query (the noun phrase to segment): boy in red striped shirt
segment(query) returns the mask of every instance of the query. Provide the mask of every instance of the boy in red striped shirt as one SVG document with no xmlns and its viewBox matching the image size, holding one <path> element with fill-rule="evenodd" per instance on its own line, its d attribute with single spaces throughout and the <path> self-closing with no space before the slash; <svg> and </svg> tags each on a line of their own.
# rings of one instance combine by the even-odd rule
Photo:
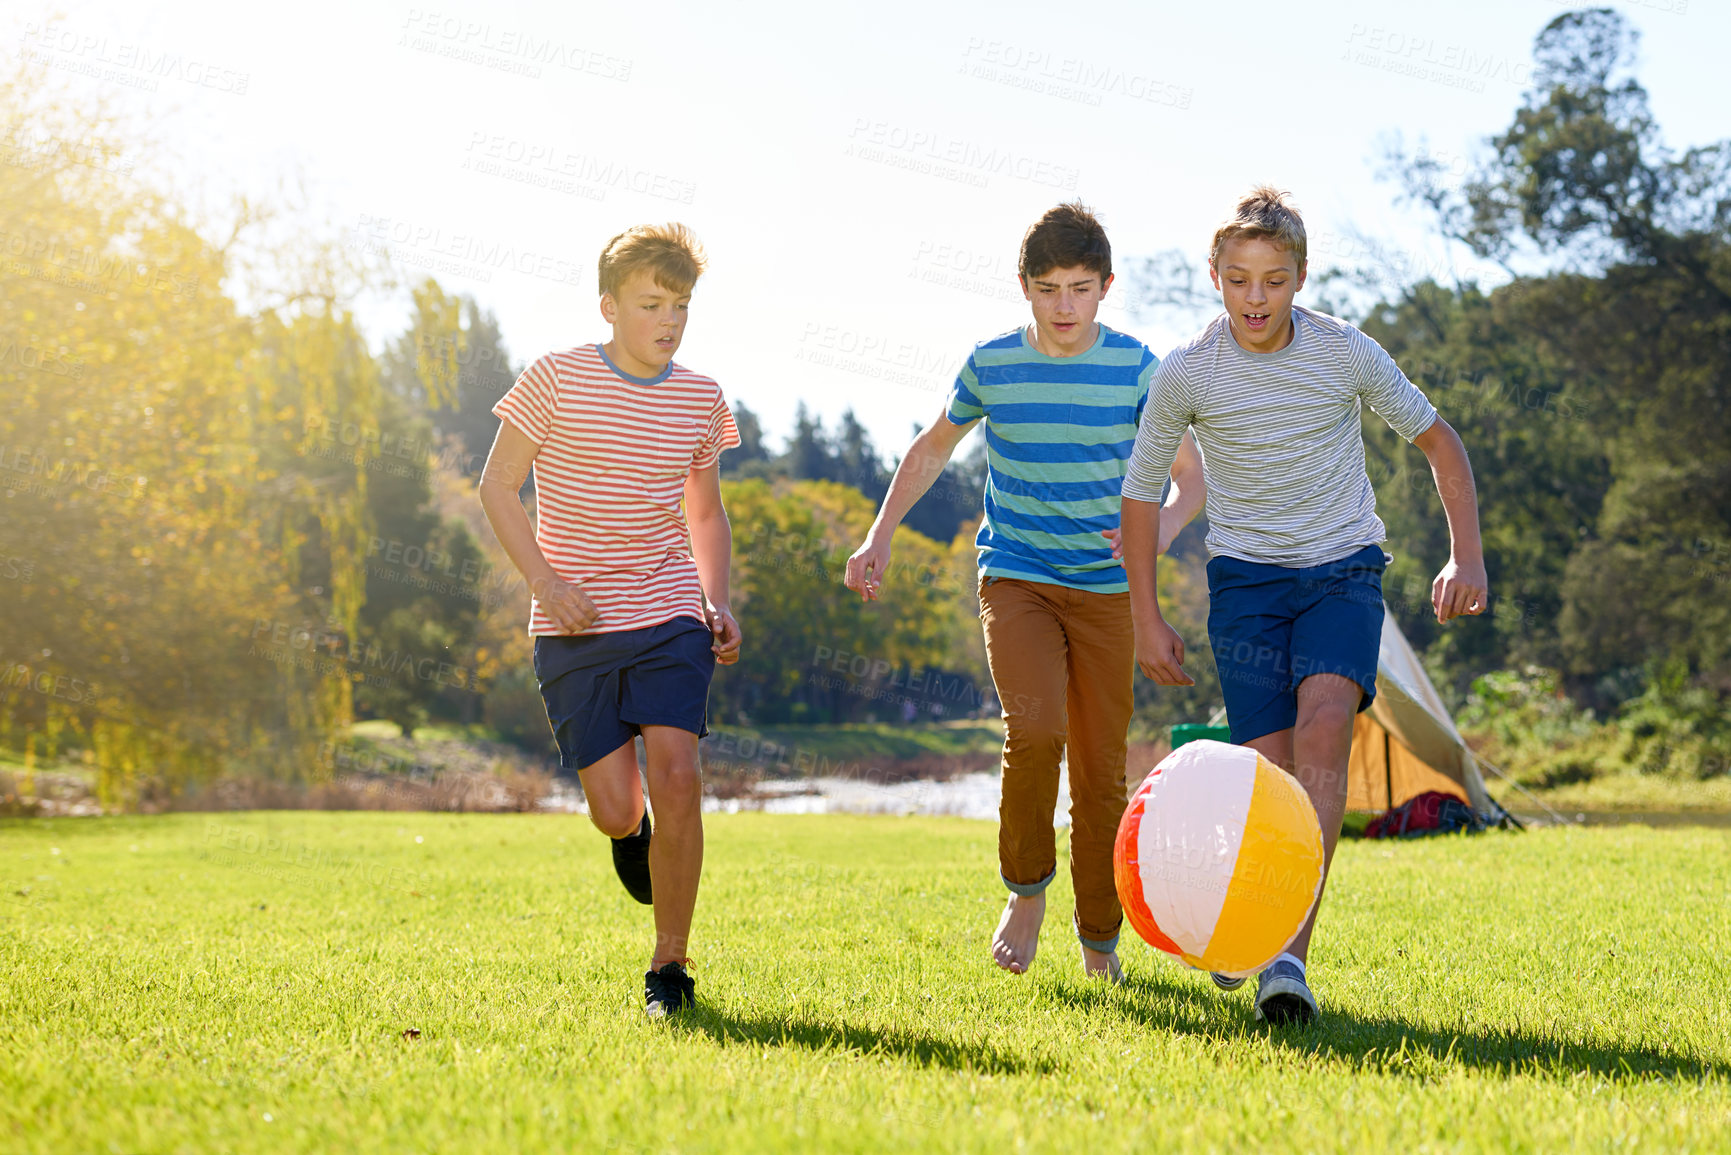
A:
<svg viewBox="0 0 1731 1155">
<path fill-rule="evenodd" d="M 684 225 L 636 226 L 607 242 L 599 261 L 600 312 L 612 327 L 612 340 L 547 354 L 530 366 L 492 411 L 503 420 L 480 484 L 481 505 L 501 543 L 531 587 L 535 670 L 564 768 L 579 773 L 592 822 L 613 840 L 614 867 L 631 896 L 654 907 L 656 943 L 645 982 L 646 1010 L 656 1018 L 692 1004 L 686 952 L 703 855 L 698 740 L 706 733 L 707 693 L 714 665 L 737 662 L 742 635 L 727 602 L 732 537 L 719 486 L 719 454 L 740 440 L 718 384 L 673 362 L 705 258 Z M 646 751 L 648 792 L 660 829 L 652 833 L 633 742 L 640 734 Z M 533 530 L 517 493 L 533 468 L 538 516 Z"/>
</svg>

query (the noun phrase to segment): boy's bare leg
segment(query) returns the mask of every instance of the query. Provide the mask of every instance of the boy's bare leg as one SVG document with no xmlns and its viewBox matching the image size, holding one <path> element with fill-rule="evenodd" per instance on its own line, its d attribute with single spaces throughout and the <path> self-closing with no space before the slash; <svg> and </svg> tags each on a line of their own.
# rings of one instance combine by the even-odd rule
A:
<svg viewBox="0 0 1731 1155">
<path fill-rule="evenodd" d="M 613 839 L 624 838 L 637 833 L 644 813 L 644 803 L 634 741 L 628 741 L 607 755 L 578 772 L 591 822 L 604 834 Z"/>
<path fill-rule="evenodd" d="M 1297 691 L 1297 725 L 1244 743 L 1295 776 L 1306 791 L 1317 814 L 1324 844 L 1324 879 L 1316 905 L 1288 951 L 1302 961 L 1307 961 L 1308 949 L 1344 817 L 1347 795 L 1347 775 L 1354 721 L 1363 689 L 1349 678 L 1331 674 L 1316 674 L 1303 679 Z"/>
<path fill-rule="evenodd" d="M 1044 891 L 1056 869 L 1053 821 L 1066 736 L 1065 694 L 1067 642 L 1054 605 L 1057 587 L 1006 579 L 988 580 L 981 583 L 981 611 L 988 663 L 1003 710 L 1006 737 L 1003 751 L 999 835 L 999 872 L 1012 889 L 993 937 L 991 952 L 995 964 L 1014 974 L 1026 973 L 1034 959 L 1046 908 Z"/>
<path fill-rule="evenodd" d="M 1034 959 L 1046 906 L 1045 893 L 1029 896 L 1010 894 L 993 939 L 992 950 L 994 961 L 1002 968 L 1016 974 L 1025 973 Z"/>
<path fill-rule="evenodd" d="M 1116 952 L 1098 952 L 1086 946 L 1080 946 L 1084 971 L 1089 976 L 1106 978 L 1116 982 L 1122 979 L 1121 964 Z"/>
<path fill-rule="evenodd" d="M 1068 657 L 1066 753 L 1071 800 L 1070 864 L 1076 903 L 1074 920 L 1085 974 L 1117 981 L 1123 976 L 1116 951 L 1096 949 L 1116 942 L 1124 921 L 1113 872 L 1114 843 L 1127 800 L 1125 777 L 1126 735 L 1133 712 L 1134 634 L 1129 595 L 1078 592 L 1069 593 L 1070 614 L 1066 622 Z"/>
<path fill-rule="evenodd" d="M 670 962 L 685 962 L 701 871 L 704 845 L 701 817 L 701 784 L 697 735 L 675 727 L 646 725 L 641 728 L 647 754 L 647 780 L 657 826 L 650 847 L 650 870 L 655 900 L 653 906 L 657 942 L 649 969 L 655 970 Z"/>
</svg>

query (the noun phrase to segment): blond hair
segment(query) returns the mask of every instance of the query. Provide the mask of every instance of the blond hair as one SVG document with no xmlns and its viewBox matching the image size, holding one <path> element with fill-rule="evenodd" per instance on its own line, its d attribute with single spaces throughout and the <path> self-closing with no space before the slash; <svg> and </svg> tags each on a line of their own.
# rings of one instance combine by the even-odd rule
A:
<svg viewBox="0 0 1731 1155">
<path fill-rule="evenodd" d="M 694 234 L 682 223 L 670 223 L 662 225 L 641 225 L 632 227 L 610 239 L 604 247 L 598 265 L 600 294 L 616 294 L 627 280 L 638 271 L 646 269 L 652 271 L 655 283 L 668 291 L 681 295 L 688 294 L 706 267 L 706 257 Z"/>
<path fill-rule="evenodd" d="M 1229 241 L 1246 238 L 1261 238 L 1292 252 L 1301 271 L 1305 266 L 1307 258 L 1307 239 L 1301 215 L 1288 199 L 1290 194 L 1265 184 L 1256 186 L 1239 198 L 1230 217 L 1220 224 L 1213 236 L 1209 261 L 1211 266 L 1217 262 L 1224 244 Z"/>
</svg>

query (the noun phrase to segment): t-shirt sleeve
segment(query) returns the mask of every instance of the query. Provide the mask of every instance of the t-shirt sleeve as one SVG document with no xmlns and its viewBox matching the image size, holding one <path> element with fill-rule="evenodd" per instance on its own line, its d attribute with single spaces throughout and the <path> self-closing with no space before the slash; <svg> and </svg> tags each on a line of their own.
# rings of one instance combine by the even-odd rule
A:
<svg viewBox="0 0 1731 1155">
<path fill-rule="evenodd" d="M 979 387 L 978 372 L 974 358 L 971 353 L 959 373 L 948 396 L 947 418 L 954 425 L 964 425 L 984 417 L 986 412 L 977 391 Z"/>
<path fill-rule="evenodd" d="M 1152 381 L 1158 370 L 1160 359 L 1150 350 L 1144 347 L 1143 360 L 1137 377 L 1138 391 L 1135 412 L 1135 423 L 1139 426 L 1143 418 Z"/>
<path fill-rule="evenodd" d="M 558 372 L 552 353 L 539 359 L 526 368 L 509 391 L 493 406 L 492 412 L 518 429 L 538 445 L 544 443 L 552 428 L 557 409 L 558 395 Z"/>
<path fill-rule="evenodd" d="M 706 432 L 694 454 L 692 468 L 700 470 L 714 466 L 724 450 L 738 446 L 741 442 L 733 416 L 718 388 Z"/>
<path fill-rule="evenodd" d="M 1350 363 L 1353 369 L 1355 387 L 1366 403 L 1403 438 L 1409 442 L 1430 428 L 1437 418 L 1438 412 L 1422 391 L 1407 378 L 1390 355 L 1372 338 L 1355 328 L 1350 331 Z"/>
<path fill-rule="evenodd" d="M 1164 501 L 1171 469 L 1184 434 L 1194 418 L 1194 407 L 1180 357 L 1171 355 L 1159 364 L 1153 375 L 1143 417 L 1140 423 L 1121 492 L 1124 497 L 1147 502 Z"/>
</svg>

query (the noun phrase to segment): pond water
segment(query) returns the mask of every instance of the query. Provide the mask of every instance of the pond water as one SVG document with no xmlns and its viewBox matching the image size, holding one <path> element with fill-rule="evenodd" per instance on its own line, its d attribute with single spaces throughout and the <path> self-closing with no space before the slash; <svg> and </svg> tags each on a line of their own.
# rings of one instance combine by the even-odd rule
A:
<svg viewBox="0 0 1731 1155">
<path fill-rule="evenodd" d="M 734 812 L 754 810 L 772 813 L 849 813 L 963 817 L 997 821 L 1001 779 L 997 773 L 962 774 L 944 781 L 916 780 L 893 783 L 879 783 L 850 778 L 819 778 L 759 783 L 757 798 L 739 799 L 705 799 L 706 812 Z M 1061 770 L 1055 823 L 1060 826 L 1068 824 L 1069 799 L 1067 777 Z"/>
<path fill-rule="evenodd" d="M 996 773 L 972 773 L 942 781 L 916 780 L 893 783 L 834 777 L 760 782 L 752 798 L 704 798 L 705 813 L 734 813 L 750 811 L 787 814 L 847 813 L 961 817 L 997 821 L 1000 779 Z M 1731 813 L 1700 811 L 1637 812 L 1567 811 L 1561 816 L 1570 824 L 1590 826 L 1641 824 L 1658 827 L 1702 826 L 1731 829 Z M 586 813 L 581 794 L 567 781 L 559 778 L 555 791 L 540 803 L 543 811 Z M 1060 827 L 1068 825 L 1069 796 L 1067 776 L 1062 770 L 1054 824 Z M 1561 824 L 1551 815 L 1517 813 L 1517 817 L 1531 828 Z"/>
<path fill-rule="evenodd" d="M 742 798 L 704 798 L 705 813 L 735 813 L 749 811 L 789 814 L 848 813 L 962 817 L 997 821 L 1001 778 L 996 773 L 972 773 L 940 781 L 922 780 L 882 783 L 859 778 L 833 777 L 758 782 L 753 796 Z M 559 780 L 553 793 L 541 801 L 542 811 L 586 813 L 580 793 L 564 779 Z M 1061 769 L 1055 824 L 1068 825 L 1069 798 L 1067 776 Z"/>
</svg>

